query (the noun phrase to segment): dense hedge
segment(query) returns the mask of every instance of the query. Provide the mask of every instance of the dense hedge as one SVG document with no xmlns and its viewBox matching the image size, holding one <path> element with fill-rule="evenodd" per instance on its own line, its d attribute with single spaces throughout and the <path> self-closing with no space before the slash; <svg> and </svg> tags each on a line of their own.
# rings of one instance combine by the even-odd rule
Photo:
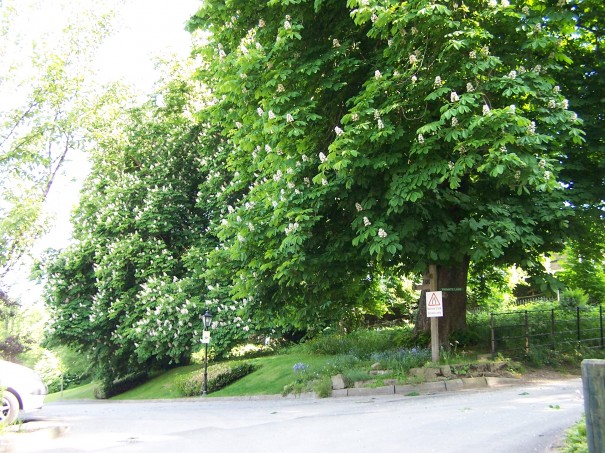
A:
<svg viewBox="0 0 605 453">
<path fill-rule="evenodd" d="M 149 378 L 148 372 L 137 372 L 125 376 L 110 382 L 104 382 L 95 388 L 95 397 L 98 399 L 107 399 L 132 389 L 146 382 Z"/>
<path fill-rule="evenodd" d="M 233 362 L 229 363 L 222 363 L 210 366 L 208 369 L 208 374 L 207 393 L 215 392 L 223 388 L 249 374 L 256 370 L 258 366 L 250 362 Z M 202 395 L 204 378 L 204 371 L 201 369 L 179 378 L 175 381 L 176 388 L 185 396 L 197 396 Z"/>
</svg>

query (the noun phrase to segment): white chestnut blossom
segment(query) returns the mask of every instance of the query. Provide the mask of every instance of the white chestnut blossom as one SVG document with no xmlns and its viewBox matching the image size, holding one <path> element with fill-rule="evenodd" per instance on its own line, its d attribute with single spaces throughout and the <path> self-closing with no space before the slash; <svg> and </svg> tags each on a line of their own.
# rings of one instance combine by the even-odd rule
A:
<svg viewBox="0 0 605 453">
<path fill-rule="evenodd" d="M 367 218 L 369 217 L 363 217 L 363 221 L 365 226 L 367 227 L 371 225 L 371 223 L 369 219 Z"/>
<path fill-rule="evenodd" d="M 484 104 L 482 110 L 484 116 L 488 115 L 490 112 L 490 107 L 486 104 Z"/>
<path fill-rule="evenodd" d="M 378 236 L 382 238 L 386 238 L 388 235 L 384 229 L 380 228 L 378 232 Z"/>
<path fill-rule="evenodd" d="M 289 113 L 286 116 L 286 122 L 289 123 L 293 122 L 294 120 L 293 116 Z"/>
<path fill-rule="evenodd" d="M 344 132 L 340 127 L 336 126 L 334 129 L 335 132 L 337 136 L 339 136 L 343 134 Z"/>
</svg>

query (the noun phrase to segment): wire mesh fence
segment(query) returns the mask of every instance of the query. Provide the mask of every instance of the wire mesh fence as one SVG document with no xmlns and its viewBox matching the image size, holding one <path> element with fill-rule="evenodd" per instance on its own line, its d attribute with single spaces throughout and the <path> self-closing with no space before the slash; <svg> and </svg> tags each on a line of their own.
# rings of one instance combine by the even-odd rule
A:
<svg viewBox="0 0 605 453">
<path fill-rule="evenodd" d="M 520 355 L 527 354 L 534 348 L 542 348 L 546 347 L 555 350 L 561 349 L 573 344 L 581 344 L 585 347 L 594 348 L 604 348 L 603 309 L 601 305 L 594 307 L 578 307 L 571 309 L 556 308 L 544 310 L 519 311 L 490 314 L 491 346 L 492 354 L 504 352 L 510 355 Z"/>
</svg>

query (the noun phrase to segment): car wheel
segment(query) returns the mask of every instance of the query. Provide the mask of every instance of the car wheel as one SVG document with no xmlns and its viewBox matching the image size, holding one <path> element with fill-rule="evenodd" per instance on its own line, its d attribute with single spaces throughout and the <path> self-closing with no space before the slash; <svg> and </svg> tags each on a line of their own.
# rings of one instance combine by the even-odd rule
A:
<svg viewBox="0 0 605 453">
<path fill-rule="evenodd" d="M 19 412 L 19 403 L 15 395 L 8 391 L 4 391 L 2 395 L 2 405 L 0 409 L 0 424 L 10 425 L 17 419 Z"/>
</svg>

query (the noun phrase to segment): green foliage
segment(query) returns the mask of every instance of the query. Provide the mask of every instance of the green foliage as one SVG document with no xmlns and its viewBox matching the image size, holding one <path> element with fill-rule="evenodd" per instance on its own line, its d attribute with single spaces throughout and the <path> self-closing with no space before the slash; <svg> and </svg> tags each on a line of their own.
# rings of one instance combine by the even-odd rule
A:
<svg viewBox="0 0 605 453">
<path fill-rule="evenodd" d="M 195 151 L 204 130 L 197 126 L 189 113 L 198 94 L 181 70 L 182 79 L 175 77 L 158 89 L 165 99 L 161 107 L 151 100 L 143 106 L 126 110 L 106 123 L 99 123 L 99 147 L 93 155 L 93 170 L 85 184 L 81 202 L 74 218 L 76 243 L 61 253 L 50 256 L 43 270 L 48 279 L 46 287 L 46 302 L 52 317 L 51 341 L 71 345 L 88 353 L 104 379 L 113 379 L 136 370 L 144 370 L 187 361 L 194 347 L 200 344 L 202 333 L 201 315 L 209 308 L 214 311 L 217 326 L 239 324 L 236 313 L 227 306 L 221 315 L 221 305 L 205 298 L 208 291 L 196 271 L 188 267 L 190 250 L 200 239 L 212 242 L 212 238 L 205 236 L 210 208 L 198 209 L 197 198 L 204 199 L 204 164 Z M 212 343 L 224 349 L 236 336 L 220 328 Z M 109 133 L 120 124 L 120 134 Z M 245 331 L 238 325 L 241 339 Z"/>
<path fill-rule="evenodd" d="M 210 89 L 217 102 L 202 114 L 224 140 L 220 160 L 226 180 L 215 198 L 223 200 L 212 227 L 222 246 L 208 254 L 208 280 L 233 296 L 249 300 L 251 318 L 272 328 L 322 329 L 340 319 L 348 326 L 360 315 L 377 313 L 376 284 L 389 268 L 402 272 L 423 271 L 429 263 L 456 266 L 470 258 L 486 267 L 514 262 L 529 268 L 540 268 L 540 254 L 562 248 L 573 207 L 566 202 L 568 191 L 559 181 L 568 146 L 582 147 L 581 121 L 569 108 L 558 81 L 569 59 L 559 40 L 571 38 L 575 28 L 573 12 L 541 4 L 496 4 L 435 5 L 427 0 L 417 0 L 385 8 L 377 3 L 333 1 L 234 5 L 208 0 L 189 23 L 189 28 L 210 30 L 209 43 L 195 50 L 206 62 L 197 75 Z"/>
<path fill-rule="evenodd" d="M 100 399 L 107 399 L 125 392 L 134 388 L 146 382 L 149 378 L 149 374 L 146 372 L 136 372 L 124 376 L 118 379 L 112 381 L 106 380 L 102 381 L 94 390 L 95 398 Z"/>
<path fill-rule="evenodd" d="M 588 453 L 587 433 L 585 416 L 579 421 L 565 432 L 566 434 L 564 446 L 562 450 L 563 453 Z"/>
<path fill-rule="evenodd" d="M 598 150 L 586 153 L 582 119 L 569 109 L 568 92 L 581 92 L 566 72 L 575 53 L 597 65 L 584 32 L 578 35 L 578 14 L 593 15 L 543 2 L 487 5 L 481 2 L 440 5 L 424 0 L 384 5 L 363 1 L 231 2 L 208 0 L 188 23 L 189 29 L 207 31 L 205 42 L 193 50 L 198 63 L 194 76 L 178 69 L 158 89 L 158 101 L 95 119 L 97 147 L 93 155 L 93 169 L 75 217 L 75 245 L 48 260 L 47 302 L 53 314 L 52 340 L 86 350 L 107 378 L 188 361 L 202 336 L 200 317 L 207 308 L 213 312 L 212 349 L 218 358 L 254 336 L 278 338 L 294 331 L 309 339 L 330 327 L 356 331 L 349 340 L 329 335 L 308 347 L 366 358 L 386 345 L 409 346 L 407 334 L 356 333 L 364 319 L 391 314 L 407 318 L 414 308 L 400 275 L 423 272 L 430 263 L 461 270 L 470 259 L 477 275 L 488 275 L 472 295 L 475 306 L 488 306 L 487 293 L 503 301 L 510 286 L 502 267 L 514 263 L 537 275 L 544 253 L 561 251 L 565 240 L 576 231 L 594 230 L 601 196 L 598 172 L 583 181 L 581 172 L 598 164 Z M 578 188 L 588 181 L 597 189 L 581 200 Z M 591 110 L 578 99 L 573 99 L 584 112 Z"/>
<path fill-rule="evenodd" d="M 43 349 L 36 363 L 35 369 L 47 386 L 49 393 L 51 393 L 79 386 L 90 381 L 92 377 L 91 372 L 91 365 L 86 356 L 73 351 L 66 347 L 59 347 L 52 350 Z"/>
<path fill-rule="evenodd" d="M 55 179 L 70 154 L 85 151 L 91 139 L 90 125 L 111 99 L 103 97 L 103 89 L 91 83 L 93 56 L 109 32 L 110 15 L 101 8 L 90 6 L 80 15 L 67 14 L 65 5 L 53 5 L 68 19 L 59 36 L 37 30 L 26 37 L 22 33 L 28 19 L 41 6 L 36 3 L 7 0 L 0 10 L 0 58 L 4 62 L 0 71 L 0 96 L 3 100 L 0 110 L 0 171 L 3 176 L 0 183 L 0 278 L 4 277 L 24 256 L 29 254 L 34 242 L 46 229 L 48 218 L 43 206 Z"/>
<path fill-rule="evenodd" d="M 368 360 L 374 352 L 397 348 L 410 343 L 411 332 L 412 328 L 408 326 L 396 328 L 389 328 L 374 330 L 360 329 L 347 334 L 329 333 L 316 337 L 305 344 L 305 349 L 312 353 L 317 354 L 349 356 L 353 356 L 363 360 Z"/>
<path fill-rule="evenodd" d="M 566 289 L 560 293 L 560 303 L 561 307 L 566 308 L 582 307 L 586 305 L 588 301 L 588 297 L 584 291 L 580 289 Z"/>
<path fill-rule="evenodd" d="M 592 240 L 587 243 L 576 241 L 572 241 L 568 246 L 565 252 L 563 262 L 563 271 L 557 274 L 560 280 L 569 288 L 579 288 L 583 290 L 588 297 L 588 302 L 592 304 L 597 304 L 605 302 L 605 237 L 598 238 L 603 235 L 603 228 L 596 226 L 590 233 Z"/>
<path fill-rule="evenodd" d="M 423 366 L 427 363 L 431 361 L 431 350 L 422 348 L 413 348 L 409 349 L 401 349 L 376 353 L 372 356 L 373 360 L 379 361 L 383 369 L 393 370 L 394 373 L 399 376 L 403 376 L 407 375 L 410 369 Z"/>
<path fill-rule="evenodd" d="M 216 392 L 256 370 L 257 366 L 251 362 L 230 362 L 228 363 L 221 363 L 213 365 L 208 368 L 207 385 L 207 393 Z M 204 381 L 204 374 L 203 370 L 199 370 L 180 377 L 174 383 L 183 396 L 198 396 L 202 394 Z"/>
</svg>

